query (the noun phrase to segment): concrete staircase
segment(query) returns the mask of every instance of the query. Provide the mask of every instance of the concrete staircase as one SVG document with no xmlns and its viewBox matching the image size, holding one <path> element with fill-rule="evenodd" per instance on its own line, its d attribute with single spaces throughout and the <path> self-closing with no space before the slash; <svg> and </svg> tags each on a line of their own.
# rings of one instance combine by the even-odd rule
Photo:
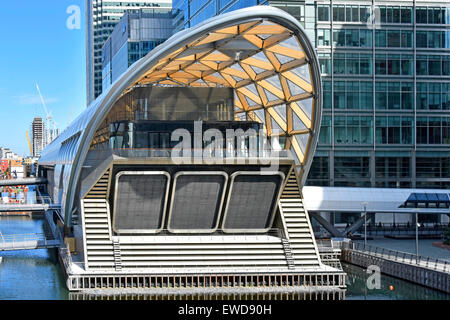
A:
<svg viewBox="0 0 450 320">
<path fill-rule="evenodd" d="M 110 170 L 108 169 L 86 195 L 82 201 L 82 212 L 85 235 L 85 250 L 87 266 L 88 268 L 101 266 L 110 268 L 109 261 L 114 261 L 114 256 L 113 245 L 111 235 L 111 229 L 109 215 L 109 205 L 106 198 L 109 180 Z"/>
<path fill-rule="evenodd" d="M 280 199 L 279 203 L 279 207 L 282 218 L 286 227 L 287 235 L 287 239 L 289 243 L 293 260 L 296 267 L 316 267 L 320 266 L 320 258 L 315 243 L 312 230 L 307 212 L 304 208 L 299 186 L 295 173 L 293 170 L 289 177 Z"/>
</svg>

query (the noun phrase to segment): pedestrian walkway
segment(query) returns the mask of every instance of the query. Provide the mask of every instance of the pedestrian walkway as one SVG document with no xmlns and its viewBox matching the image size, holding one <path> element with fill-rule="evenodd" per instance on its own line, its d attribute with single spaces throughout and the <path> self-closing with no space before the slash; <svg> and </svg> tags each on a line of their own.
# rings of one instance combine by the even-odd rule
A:
<svg viewBox="0 0 450 320">
<path fill-rule="evenodd" d="M 447 260 L 442 260 L 429 257 L 426 257 L 405 252 L 391 250 L 386 248 L 377 247 L 369 245 L 365 245 L 362 243 L 353 243 L 351 249 L 377 257 L 401 263 L 413 265 L 441 272 L 450 273 L 450 264 Z"/>
<path fill-rule="evenodd" d="M 53 248 L 60 246 L 60 240 L 49 239 L 43 234 L 21 234 L 5 235 L 0 232 L 0 251 L 26 250 Z"/>
</svg>

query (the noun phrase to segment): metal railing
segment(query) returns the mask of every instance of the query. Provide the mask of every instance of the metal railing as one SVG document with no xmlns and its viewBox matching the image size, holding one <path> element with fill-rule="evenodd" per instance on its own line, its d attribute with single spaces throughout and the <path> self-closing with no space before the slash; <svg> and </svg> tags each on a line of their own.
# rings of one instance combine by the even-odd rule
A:
<svg viewBox="0 0 450 320">
<path fill-rule="evenodd" d="M 357 243 L 353 242 L 350 246 L 351 249 L 356 251 L 369 253 L 375 256 L 402 263 L 406 263 L 438 271 L 450 272 L 450 268 L 448 266 L 450 262 L 443 260 L 427 257 L 399 251 L 368 245 L 363 244 L 365 243 Z"/>
<path fill-rule="evenodd" d="M 7 250 L 11 250 L 26 249 L 35 248 L 48 245 L 48 241 L 44 234 L 39 233 L 25 234 L 20 234 L 6 235 L 0 233 L 0 249 Z"/>
<path fill-rule="evenodd" d="M 117 156 L 129 158 L 156 157 L 170 158 L 174 157 L 181 158 L 190 158 L 188 159 L 197 158 L 216 159 L 239 158 L 264 158 L 268 157 L 287 158 L 291 157 L 291 154 L 289 150 L 259 150 L 236 149 L 232 150 L 220 148 L 212 149 L 210 153 L 208 149 L 195 149 L 193 148 L 173 151 L 175 150 L 172 148 L 113 148 L 112 153 Z"/>
<path fill-rule="evenodd" d="M 390 233 L 388 234 L 408 235 L 415 232 L 415 223 L 398 223 L 394 224 L 390 223 L 379 223 L 377 224 L 367 224 L 367 233 L 372 235 L 383 234 Z M 444 223 L 422 223 L 418 230 L 422 235 L 425 234 L 435 235 L 441 233 L 448 228 L 449 225 Z M 357 231 L 360 233 L 364 231 L 364 223 Z"/>
</svg>

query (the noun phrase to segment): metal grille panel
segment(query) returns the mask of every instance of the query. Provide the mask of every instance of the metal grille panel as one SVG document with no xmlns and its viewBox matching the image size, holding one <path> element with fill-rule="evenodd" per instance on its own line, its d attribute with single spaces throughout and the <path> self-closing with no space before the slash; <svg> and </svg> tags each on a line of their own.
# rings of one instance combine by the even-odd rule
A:
<svg viewBox="0 0 450 320">
<path fill-rule="evenodd" d="M 275 208 L 283 179 L 282 173 L 274 175 L 244 174 L 236 175 L 233 180 L 223 223 L 223 228 L 225 232 L 242 231 L 265 231 L 271 227 L 271 223 L 273 219 Z"/>
<path fill-rule="evenodd" d="M 134 172 L 132 173 L 119 173 L 116 177 L 116 189 L 114 211 L 114 230 L 119 233 L 154 233 L 162 229 L 169 179 L 168 174 L 160 173 L 142 173 Z"/>
<path fill-rule="evenodd" d="M 215 231 L 223 200 L 223 195 L 227 177 L 225 173 L 217 174 L 182 174 L 176 177 L 174 188 L 172 204 L 168 229 L 173 232 L 211 232 Z"/>
</svg>

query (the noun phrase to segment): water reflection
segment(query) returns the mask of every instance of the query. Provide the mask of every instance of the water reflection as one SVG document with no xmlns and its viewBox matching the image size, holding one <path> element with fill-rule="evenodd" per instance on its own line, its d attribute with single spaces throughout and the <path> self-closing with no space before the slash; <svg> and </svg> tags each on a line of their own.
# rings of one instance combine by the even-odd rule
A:
<svg viewBox="0 0 450 320">
<path fill-rule="evenodd" d="M 347 275 L 347 285 L 346 300 L 430 300 L 446 300 L 450 299 L 450 295 L 442 292 L 431 289 L 389 276 L 381 275 L 381 288 L 377 289 L 369 290 L 366 285 L 366 282 L 369 276 L 363 268 L 344 263 L 343 268 Z M 389 290 L 391 285 L 393 290 Z"/>
<path fill-rule="evenodd" d="M 3 261 L 0 265 L 0 300 L 13 300 L 17 299 L 28 300 L 40 299 L 45 300 L 82 300 L 86 299 L 93 300 L 235 300 L 239 299 L 244 300 L 338 300 L 347 299 L 351 300 L 368 299 L 390 300 L 411 299 L 425 300 L 434 299 L 450 299 L 450 295 L 387 276 L 381 275 L 381 290 L 368 290 L 365 284 L 368 276 L 364 269 L 344 263 L 344 270 L 347 274 L 347 290 L 339 292 L 263 292 L 251 293 L 247 292 L 239 293 L 233 292 L 219 293 L 214 291 L 207 293 L 169 293 L 157 294 L 153 293 L 137 294 L 124 293 L 113 295 L 78 293 L 69 293 L 65 285 L 65 280 L 54 251 L 45 249 L 35 250 L 8 252 L 0 252 Z M 26 217 L 0 217 L 0 231 L 6 234 L 22 233 L 43 233 L 43 220 Z M 394 290 L 389 290 L 390 285 L 394 286 Z"/>
</svg>

